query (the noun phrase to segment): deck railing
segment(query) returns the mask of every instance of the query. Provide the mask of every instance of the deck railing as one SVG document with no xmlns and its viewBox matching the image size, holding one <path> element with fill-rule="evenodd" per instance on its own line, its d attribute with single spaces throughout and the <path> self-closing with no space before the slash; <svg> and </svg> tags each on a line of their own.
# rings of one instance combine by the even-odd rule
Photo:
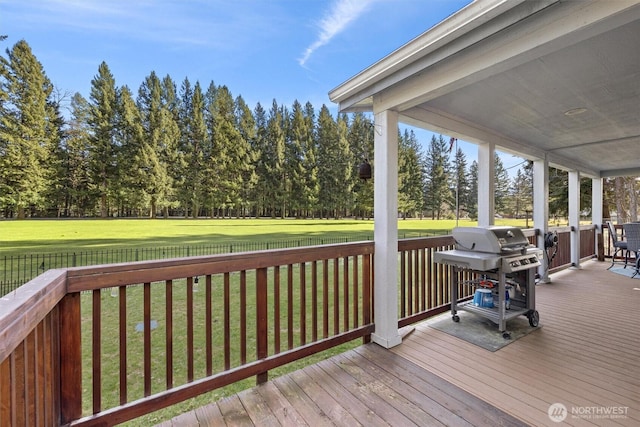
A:
<svg viewBox="0 0 640 427">
<path fill-rule="evenodd" d="M 333 245 L 186 258 L 47 271 L 0 301 L 0 425 L 114 425 L 246 378 L 256 377 L 257 382 L 265 382 L 271 369 L 357 338 L 368 340 L 374 329 L 372 302 L 374 242 L 362 242 Z M 399 244 L 399 327 L 449 309 L 451 268 L 433 263 L 433 252 L 453 247 L 451 236 L 402 240 Z M 590 245 L 593 227 L 585 229 L 581 247 Z M 526 232 L 534 237 L 534 229 Z M 594 253 L 593 247 L 584 251 Z"/>
</svg>

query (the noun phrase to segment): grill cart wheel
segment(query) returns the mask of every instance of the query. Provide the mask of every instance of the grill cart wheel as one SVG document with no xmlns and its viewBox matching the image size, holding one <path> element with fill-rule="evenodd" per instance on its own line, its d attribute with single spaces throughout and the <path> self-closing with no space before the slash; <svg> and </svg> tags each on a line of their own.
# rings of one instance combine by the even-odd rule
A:
<svg viewBox="0 0 640 427">
<path fill-rule="evenodd" d="M 453 315 L 452 318 L 453 321 L 456 322 L 456 323 L 460 321 L 460 317 L 457 315 Z"/>
<path fill-rule="evenodd" d="M 527 316 L 529 320 L 529 324 L 533 327 L 537 327 L 539 324 L 539 315 L 538 311 L 534 310 L 528 313 Z"/>
</svg>

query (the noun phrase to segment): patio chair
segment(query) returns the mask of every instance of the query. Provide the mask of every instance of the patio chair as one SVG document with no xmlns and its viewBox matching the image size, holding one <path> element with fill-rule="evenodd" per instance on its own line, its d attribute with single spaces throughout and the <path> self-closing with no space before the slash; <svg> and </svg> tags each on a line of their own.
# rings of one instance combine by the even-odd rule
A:
<svg viewBox="0 0 640 427">
<path fill-rule="evenodd" d="M 614 249 L 614 253 L 612 257 L 612 262 L 608 269 L 612 268 L 615 263 L 616 257 L 618 253 L 623 252 L 625 257 L 624 268 L 626 268 L 628 262 L 629 254 L 628 243 L 618 238 L 617 232 L 615 228 L 611 222 L 607 220 L 607 225 L 613 244 Z"/>
<path fill-rule="evenodd" d="M 635 256 L 635 270 L 633 275 L 631 276 L 632 278 L 639 274 L 640 260 L 640 223 L 629 223 L 627 224 L 623 224 L 623 228 L 627 244 L 627 250 L 630 252 L 634 252 Z"/>
</svg>

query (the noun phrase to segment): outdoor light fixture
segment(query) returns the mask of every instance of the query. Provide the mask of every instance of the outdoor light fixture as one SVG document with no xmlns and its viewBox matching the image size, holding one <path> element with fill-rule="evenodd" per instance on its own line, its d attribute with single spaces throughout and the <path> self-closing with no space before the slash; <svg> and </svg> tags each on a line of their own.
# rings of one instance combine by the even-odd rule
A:
<svg viewBox="0 0 640 427">
<path fill-rule="evenodd" d="M 372 178 L 372 170 L 371 165 L 368 160 L 369 159 L 364 159 L 364 161 L 359 165 L 358 172 L 359 178 L 365 181 Z"/>
</svg>

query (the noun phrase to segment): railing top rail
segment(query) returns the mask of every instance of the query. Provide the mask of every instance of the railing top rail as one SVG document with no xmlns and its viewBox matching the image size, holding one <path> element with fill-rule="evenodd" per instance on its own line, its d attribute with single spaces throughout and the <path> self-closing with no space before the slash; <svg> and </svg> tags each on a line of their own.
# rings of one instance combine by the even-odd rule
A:
<svg viewBox="0 0 640 427">
<path fill-rule="evenodd" d="M 402 239 L 398 241 L 398 250 L 410 250 L 418 248 L 431 247 L 433 248 L 451 245 L 455 243 L 453 237 L 450 235 L 445 235 L 441 236 L 437 236 L 421 237 Z M 428 242 L 427 246 L 424 242 Z"/>
<path fill-rule="evenodd" d="M 192 257 L 150 261 L 71 268 L 68 271 L 68 292 L 78 292 L 108 287 L 167 280 L 193 276 L 224 273 L 230 271 L 237 271 L 273 267 L 271 266 L 291 264 L 363 254 L 372 254 L 374 250 L 374 243 L 370 241 L 365 242 L 343 243 L 294 248 L 289 248 Z"/>
<path fill-rule="evenodd" d="M 50 313 L 67 292 L 66 285 L 66 270 L 54 269 L 44 273 L 12 292 L 0 298 L 0 361 L 4 361 L 11 353 L 28 335 L 39 322 Z"/>
</svg>

